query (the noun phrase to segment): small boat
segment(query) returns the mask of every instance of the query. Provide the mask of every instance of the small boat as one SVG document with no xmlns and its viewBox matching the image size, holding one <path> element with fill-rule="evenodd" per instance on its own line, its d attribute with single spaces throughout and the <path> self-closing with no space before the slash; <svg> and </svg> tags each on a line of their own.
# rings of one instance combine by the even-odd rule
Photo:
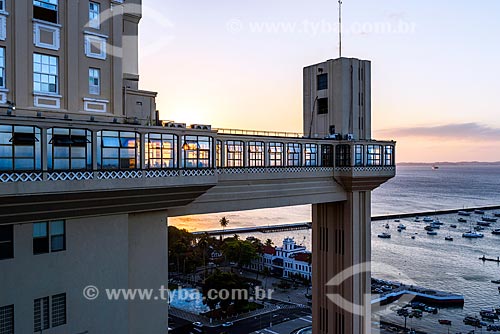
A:
<svg viewBox="0 0 500 334">
<path fill-rule="evenodd" d="M 486 221 L 480 220 L 482 221 L 478 221 L 477 224 L 479 226 L 487 227 L 491 226 L 491 223 Z"/>
<path fill-rule="evenodd" d="M 437 219 L 433 221 L 433 224 L 440 225 L 445 225 L 438 219 Z"/>
<path fill-rule="evenodd" d="M 406 228 L 407 227 L 403 224 L 399 224 L 398 226 L 398 230 L 399 229 L 405 230 Z"/>
<path fill-rule="evenodd" d="M 453 224 L 451 224 L 450 227 L 453 228 L 457 228 L 457 225 Z"/>
<path fill-rule="evenodd" d="M 439 166 L 432 166 L 432 170 L 439 170 Z"/>
<path fill-rule="evenodd" d="M 390 227 L 391 226 L 387 223 L 385 226 L 386 229 L 389 229 Z"/>
<path fill-rule="evenodd" d="M 495 310 L 481 310 L 480 313 L 481 317 L 487 319 L 493 320 L 497 320 L 499 319 L 498 315 L 497 315 Z"/>
<path fill-rule="evenodd" d="M 398 232 L 402 232 L 402 229 L 400 228 L 397 229 Z"/>
<path fill-rule="evenodd" d="M 430 226 L 434 229 L 440 229 L 440 225 L 433 222 L 433 223 L 430 224 Z"/>
<path fill-rule="evenodd" d="M 500 284 L 500 280 L 491 280 L 491 283 L 498 284 Z"/>
<path fill-rule="evenodd" d="M 498 289 L 500 293 L 500 285 L 498 288 Z"/>
<path fill-rule="evenodd" d="M 427 234 L 433 236 L 437 235 L 438 233 L 435 231 L 428 231 Z"/>
<path fill-rule="evenodd" d="M 464 218 L 460 217 L 459 219 L 458 217 L 458 222 L 463 222 L 464 223 L 468 221 Z"/>
<path fill-rule="evenodd" d="M 400 221 L 400 219 L 395 219 L 394 222 L 399 223 Z"/>
<path fill-rule="evenodd" d="M 432 226 L 426 226 L 423 228 L 427 231 L 433 231 L 434 230 Z"/>
<path fill-rule="evenodd" d="M 425 222 L 432 222 L 435 220 L 429 217 L 424 217 L 423 220 Z"/>
<path fill-rule="evenodd" d="M 387 233 L 383 232 L 385 233 L 378 234 L 378 237 L 384 239 L 389 239 L 391 238 L 391 234 Z"/>
<path fill-rule="evenodd" d="M 496 235 L 500 235 L 500 229 L 496 229 L 492 231 L 492 234 Z"/>
<path fill-rule="evenodd" d="M 496 217 L 500 217 L 500 212 L 496 212 L 492 214 L 495 216 Z"/>
<path fill-rule="evenodd" d="M 445 239 L 447 241 L 453 241 L 453 237 L 450 236 L 446 236 Z"/>
<path fill-rule="evenodd" d="M 420 218 L 416 217 L 414 221 L 415 222 L 421 222 Z"/>
<path fill-rule="evenodd" d="M 484 227 L 480 226 L 475 226 L 474 229 L 476 231 L 483 231 L 484 229 Z"/>
<path fill-rule="evenodd" d="M 439 321 L 438 319 L 439 324 L 444 325 L 450 325 L 452 324 L 451 320 L 444 319 L 440 319 Z"/>
<path fill-rule="evenodd" d="M 414 236 L 412 236 L 411 239 L 415 240 L 417 238 Z"/>
<path fill-rule="evenodd" d="M 482 216 L 482 220 L 486 222 L 497 222 L 498 220 L 497 218 L 485 215 L 486 216 Z"/>
<path fill-rule="evenodd" d="M 462 237 L 465 238 L 482 238 L 485 236 L 481 233 L 473 232 L 472 231 L 468 231 L 468 232 L 462 234 Z"/>
<path fill-rule="evenodd" d="M 485 212 L 486 211 L 479 209 L 474 210 L 474 213 L 477 214 L 484 214 Z"/>
<path fill-rule="evenodd" d="M 470 212 L 464 211 L 458 211 L 458 215 L 463 216 L 470 216 L 471 214 Z"/>
</svg>

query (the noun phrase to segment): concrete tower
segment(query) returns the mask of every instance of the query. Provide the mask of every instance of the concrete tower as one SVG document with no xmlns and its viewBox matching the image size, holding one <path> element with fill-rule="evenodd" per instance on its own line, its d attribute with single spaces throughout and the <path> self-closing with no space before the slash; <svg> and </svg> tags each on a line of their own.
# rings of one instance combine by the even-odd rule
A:
<svg viewBox="0 0 500 334">
<path fill-rule="evenodd" d="M 311 138 L 328 138 L 359 140 L 371 139 L 371 63 L 368 61 L 350 58 L 340 58 L 309 66 L 304 69 L 304 116 L 304 133 Z"/>
</svg>

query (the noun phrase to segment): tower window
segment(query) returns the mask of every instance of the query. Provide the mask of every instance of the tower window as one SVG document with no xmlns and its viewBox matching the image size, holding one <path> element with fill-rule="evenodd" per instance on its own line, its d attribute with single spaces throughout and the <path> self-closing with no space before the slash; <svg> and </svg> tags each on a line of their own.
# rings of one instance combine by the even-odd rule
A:
<svg viewBox="0 0 500 334">
<path fill-rule="evenodd" d="M 58 23 L 58 0 L 33 0 L 33 18 L 48 22 L 54 23 Z"/>
<path fill-rule="evenodd" d="M 96 29 L 100 29 L 100 4 L 99 4 L 95 2 L 90 2 L 89 5 L 89 26 L 92 28 Z"/>
<path fill-rule="evenodd" d="M 328 114 L 329 110 L 328 109 L 328 98 L 321 98 L 317 100 L 318 115 L 319 114 Z"/>
<path fill-rule="evenodd" d="M 322 73 L 324 74 L 319 74 L 317 77 L 317 90 L 324 90 L 328 89 L 328 74 L 326 73 Z"/>
</svg>

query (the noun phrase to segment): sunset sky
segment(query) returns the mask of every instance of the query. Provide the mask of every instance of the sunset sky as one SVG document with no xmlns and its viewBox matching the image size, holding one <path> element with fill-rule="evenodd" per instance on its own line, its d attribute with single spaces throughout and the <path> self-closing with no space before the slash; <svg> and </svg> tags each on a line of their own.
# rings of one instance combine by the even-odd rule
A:
<svg viewBox="0 0 500 334">
<path fill-rule="evenodd" d="M 143 0 L 144 16 L 141 26 L 140 71 L 142 88 L 160 92 L 157 101 L 162 118 L 179 122 L 209 124 L 219 128 L 235 128 L 300 132 L 302 128 L 302 67 L 338 56 L 337 0 L 268 0 L 240 1 L 218 0 L 213 1 Z M 344 0 L 344 23 L 343 56 L 372 60 L 372 109 L 374 138 L 398 140 L 398 161 L 500 161 L 500 68 L 497 63 L 500 58 L 500 0 L 485 0 L 476 2 L 449 0 L 432 1 L 428 0 Z"/>
</svg>

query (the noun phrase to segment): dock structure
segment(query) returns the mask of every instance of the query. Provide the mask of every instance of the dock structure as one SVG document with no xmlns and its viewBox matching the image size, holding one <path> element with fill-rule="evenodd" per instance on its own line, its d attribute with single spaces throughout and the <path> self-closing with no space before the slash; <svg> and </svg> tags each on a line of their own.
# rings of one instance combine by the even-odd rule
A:
<svg viewBox="0 0 500 334">
<path fill-rule="evenodd" d="M 500 263 L 500 257 L 494 258 L 487 258 L 484 254 L 482 258 L 481 256 L 479 259 L 484 262 L 493 262 Z"/>
<path fill-rule="evenodd" d="M 218 235 L 231 235 L 243 233 L 253 233 L 257 232 L 264 233 L 285 232 L 288 231 L 307 230 L 312 228 L 312 222 L 306 222 L 302 223 L 296 223 L 276 225 L 247 227 L 241 228 L 230 229 L 220 230 L 200 231 L 192 232 L 193 235 L 197 236 L 207 234 L 211 236 Z"/>
<path fill-rule="evenodd" d="M 463 295 L 420 287 L 410 286 L 402 284 L 397 288 L 392 290 L 375 296 L 371 301 L 372 305 L 377 304 L 386 304 L 394 301 L 406 295 L 413 296 L 414 300 L 430 304 L 444 306 L 463 306 L 465 301 Z"/>
</svg>

